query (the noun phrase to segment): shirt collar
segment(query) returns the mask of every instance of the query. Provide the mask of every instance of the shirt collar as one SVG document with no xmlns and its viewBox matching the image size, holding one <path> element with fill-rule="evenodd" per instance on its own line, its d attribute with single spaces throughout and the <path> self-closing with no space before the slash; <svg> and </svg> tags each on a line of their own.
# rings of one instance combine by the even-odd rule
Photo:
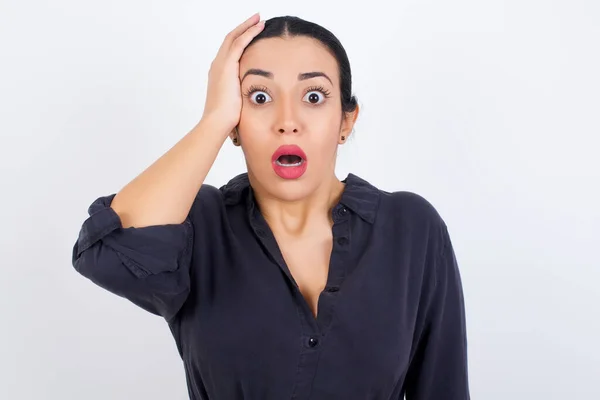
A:
<svg viewBox="0 0 600 400">
<path fill-rule="evenodd" d="M 339 203 L 341 203 L 366 221 L 370 223 L 374 222 L 379 203 L 380 191 L 375 187 L 365 180 L 351 173 L 342 182 L 346 183 Z M 226 205 L 234 205 L 244 200 L 254 201 L 254 197 L 251 188 L 247 173 L 243 173 L 234 177 L 225 185 L 220 188 Z"/>
</svg>

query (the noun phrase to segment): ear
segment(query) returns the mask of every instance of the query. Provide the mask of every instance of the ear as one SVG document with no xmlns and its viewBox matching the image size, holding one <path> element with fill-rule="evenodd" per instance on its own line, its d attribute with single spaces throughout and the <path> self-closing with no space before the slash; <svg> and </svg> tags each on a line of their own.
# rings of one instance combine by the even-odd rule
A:
<svg viewBox="0 0 600 400">
<path fill-rule="evenodd" d="M 229 135 L 230 139 L 235 146 L 240 146 L 240 139 L 238 130 L 237 125 L 230 133 Z"/>
<path fill-rule="evenodd" d="M 346 142 L 353 131 L 359 112 L 360 106 L 359 108 L 358 104 L 353 112 L 345 113 L 344 114 L 342 121 L 339 138 L 339 144 L 342 144 Z"/>
</svg>

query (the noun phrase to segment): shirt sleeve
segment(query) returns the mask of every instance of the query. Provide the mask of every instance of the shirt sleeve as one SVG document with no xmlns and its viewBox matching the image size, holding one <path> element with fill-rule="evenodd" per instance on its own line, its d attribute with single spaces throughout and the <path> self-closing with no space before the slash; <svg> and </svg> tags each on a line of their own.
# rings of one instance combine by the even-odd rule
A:
<svg viewBox="0 0 600 400">
<path fill-rule="evenodd" d="M 457 260 L 445 223 L 442 228 L 444 241 L 441 253 L 437 259 L 435 267 L 435 282 L 432 293 L 426 306 L 425 320 L 418 344 L 407 374 L 406 391 L 406 400 L 470 400 L 468 377 L 467 344 L 465 309 L 462 285 Z"/>
<path fill-rule="evenodd" d="M 124 228 L 118 215 L 110 206 L 115 194 L 96 199 L 90 206 L 88 210 L 89 217 L 83 223 L 72 253 L 72 262 L 75 269 L 81 274 L 99 286 L 134 303 L 147 311 L 171 320 L 183 305 L 190 291 L 190 268 L 194 230 L 189 215 L 182 224 L 157 225 L 138 228 L 134 227 Z"/>
</svg>

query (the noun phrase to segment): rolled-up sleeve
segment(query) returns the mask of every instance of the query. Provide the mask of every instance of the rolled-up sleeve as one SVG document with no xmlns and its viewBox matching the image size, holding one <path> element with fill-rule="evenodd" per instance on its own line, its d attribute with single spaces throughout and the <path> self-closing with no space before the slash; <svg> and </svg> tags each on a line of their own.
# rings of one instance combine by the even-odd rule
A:
<svg viewBox="0 0 600 400">
<path fill-rule="evenodd" d="M 457 260 L 446 226 L 444 224 L 442 252 L 438 256 L 435 267 L 435 282 L 426 309 L 425 320 L 416 351 L 408 371 L 406 386 L 406 400 L 470 400 L 468 376 L 467 339 L 464 295 Z"/>
<path fill-rule="evenodd" d="M 138 228 L 134 227 L 123 228 L 119 216 L 110 206 L 115 194 L 96 199 L 90 206 L 88 211 L 89 217 L 84 221 L 73 249 L 72 262 L 75 269 L 100 287 L 129 300 L 147 311 L 170 320 L 177 314 L 188 296 L 190 289 L 190 269 L 194 229 L 189 217 L 180 224 L 157 225 Z"/>
</svg>

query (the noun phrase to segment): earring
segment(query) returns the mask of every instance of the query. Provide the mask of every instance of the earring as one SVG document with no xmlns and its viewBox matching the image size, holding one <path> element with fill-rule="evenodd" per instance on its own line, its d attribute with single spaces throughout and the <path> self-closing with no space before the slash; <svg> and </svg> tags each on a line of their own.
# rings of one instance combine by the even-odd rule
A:
<svg viewBox="0 0 600 400">
<path fill-rule="evenodd" d="M 235 137 L 232 139 L 234 144 L 237 144 L 238 142 L 238 141 L 237 137 Z"/>
<path fill-rule="evenodd" d="M 345 136 L 341 136 L 341 140 L 344 141 L 345 140 Z"/>
</svg>

